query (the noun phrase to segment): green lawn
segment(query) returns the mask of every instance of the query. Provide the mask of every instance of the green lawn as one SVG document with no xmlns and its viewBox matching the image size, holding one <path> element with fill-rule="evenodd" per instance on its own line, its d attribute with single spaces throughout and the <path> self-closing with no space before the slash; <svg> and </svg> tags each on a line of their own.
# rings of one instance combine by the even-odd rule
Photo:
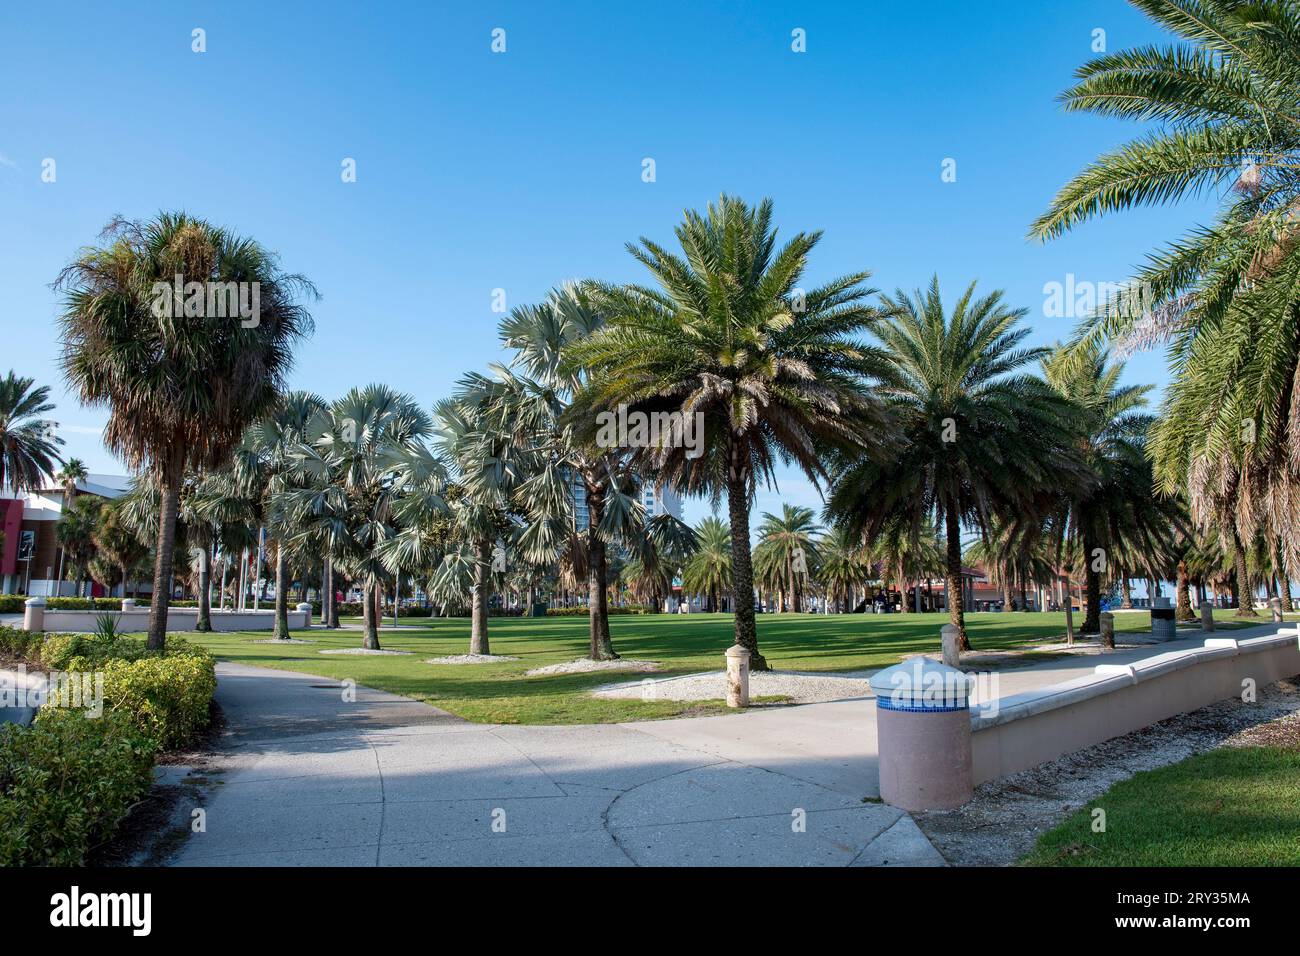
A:
<svg viewBox="0 0 1300 956">
<path fill-rule="evenodd" d="M 483 665 L 430 665 L 424 659 L 468 651 L 469 620 L 404 618 L 402 624 L 420 624 L 420 630 L 382 630 L 381 643 L 385 649 L 414 651 L 411 656 L 322 656 L 321 649 L 360 646 L 359 631 L 296 631 L 294 636 L 317 641 L 314 645 L 277 646 L 252 642 L 269 636 L 264 632 L 184 635 L 210 648 L 219 659 L 311 673 L 338 679 L 351 678 L 360 684 L 423 700 L 473 721 L 540 724 L 602 722 L 657 718 L 723 710 L 721 703 L 595 699 L 585 693 L 590 688 L 613 681 L 642 679 L 645 675 L 614 672 L 525 677 L 525 670 L 585 656 L 587 623 L 585 617 L 493 618 L 489 627 L 493 653 L 520 657 L 520 661 Z M 847 615 L 759 615 L 759 643 L 772 666 L 782 669 L 835 672 L 884 667 L 908 655 L 939 651 L 939 628 L 947 621 L 945 614 Z M 616 649 L 625 658 L 661 662 L 661 676 L 722 669 L 724 649 L 733 641 L 730 614 L 611 616 L 611 632 Z M 968 628 L 975 650 L 1005 649 L 1054 640 L 1064 629 L 1064 613 L 980 613 L 967 616 Z M 1148 615 L 1138 612 L 1117 615 L 1117 630 L 1148 630 Z"/>
<path fill-rule="evenodd" d="M 1270 747 L 1219 748 L 1160 769 L 1143 772 L 1119 784 L 1043 836 L 1021 864 L 1059 866 L 1300 866 L 1300 748 Z M 1092 832 L 1092 810 L 1098 806 L 1106 811 L 1106 832 Z"/>
</svg>

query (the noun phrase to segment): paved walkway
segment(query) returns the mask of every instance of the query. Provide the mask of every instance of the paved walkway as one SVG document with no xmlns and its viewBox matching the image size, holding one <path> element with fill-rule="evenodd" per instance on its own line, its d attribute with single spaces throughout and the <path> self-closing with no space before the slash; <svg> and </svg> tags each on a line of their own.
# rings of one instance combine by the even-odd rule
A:
<svg viewBox="0 0 1300 956">
<path fill-rule="evenodd" d="M 408 699 L 360 687 L 350 703 L 334 680 L 235 664 L 220 664 L 218 695 L 231 732 L 206 806 L 206 832 L 191 835 L 172 860 L 176 865 L 887 865 L 943 865 L 943 860 L 906 813 L 878 802 L 874 701 L 862 699 L 749 711 L 743 714 L 610 725 L 524 726 L 474 724 Z M 1109 655 L 1072 657 L 1001 674 L 1001 695 L 1085 674 L 1100 661 L 1119 663 L 1203 642 L 1203 633 L 1188 639 Z M 1241 638 L 1277 630 L 1268 625 L 1232 633 Z"/>
</svg>

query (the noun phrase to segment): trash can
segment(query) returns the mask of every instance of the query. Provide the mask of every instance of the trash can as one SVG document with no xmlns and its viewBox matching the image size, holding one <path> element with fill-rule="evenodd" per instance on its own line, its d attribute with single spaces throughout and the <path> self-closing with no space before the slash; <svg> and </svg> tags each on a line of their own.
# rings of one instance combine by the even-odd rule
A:
<svg viewBox="0 0 1300 956">
<path fill-rule="evenodd" d="M 44 617 L 47 604 L 45 599 L 39 595 L 27 599 L 24 603 L 24 620 L 23 629 L 29 632 L 44 632 Z"/>
<path fill-rule="evenodd" d="M 961 671 L 925 657 L 913 657 L 873 675 L 869 682 L 876 698 L 880 796 L 887 803 L 909 811 L 951 809 L 967 803 L 973 795 L 972 750 L 969 704 L 970 679 Z"/>
<path fill-rule="evenodd" d="M 1175 613 L 1169 598 L 1163 597 L 1155 597 L 1152 603 L 1151 614 L 1151 629 L 1152 637 L 1158 641 L 1170 641 L 1176 639 L 1176 630 Z"/>
</svg>

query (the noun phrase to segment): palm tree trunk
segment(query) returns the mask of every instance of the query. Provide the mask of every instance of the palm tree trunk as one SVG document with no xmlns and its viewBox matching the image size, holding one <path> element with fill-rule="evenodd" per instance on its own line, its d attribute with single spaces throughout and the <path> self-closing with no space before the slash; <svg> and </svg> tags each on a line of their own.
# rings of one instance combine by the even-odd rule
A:
<svg viewBox="0 0 1300 956">
<path fill-rule="evenodd" d="M 962 651 L 969 651 L 971 648 L 964 624 L 964 612 L 962 598 L 962 562 L 959 520 L 955 509 L 948 506 L 945 510 L 946 534 L 946 568 L 945 595 L 951 624 L 958 628 L 959 634 L 958 648 Z"/>
<path fill-rule="evenodd" d="M 587 531 L 588 597 L 589 636 L 589 657 L 593 660 L 613 660 L 619 657 L 613 648 L 609 628 L 608 603 L 608 566 L 606 544 L 598 535 L 597 530 L 604 516 L 604 487 L 596 481 L 584 481 L 585 485 L 589 522 Z"/>
<path fill-rule="evenodd" d="M 728 504 L 731 535 L 733 592 L 737 597 L 734 627 L 735 642 L 750 651 L 750 670 L 769 670 L 768 663 L 759 651 L 752 597 L 754 591 L 752 561 L 749 532 L 749 512 L 750 508 L 748 483 L 733 449 L 731 457 L 731 473 L 728 480 Z"/>
<path fill-rule="evenodd" d="M 374 596 L 378 586 L 372 583 L 364 586 L 362 603 L 363 607 L 363 648 L 376 650 L 381 649 L 379 639 Z"/>
<path fill-rule="evenodd" d="M 1278 590 L 1283 612 L 1290 613 L 1294 611 L 1290 588 L 1290 576 L 1289 569 L 1279 542 L 1276 552 L 1276 564 L 1279 586 Z"/>
<path fill-rule="evenodd" d="M 1098 551 L 1096 540 L 1088 529 L 1088 516 L 1084 516 L 1082 542 L 1083 548 L 1085 600 L 1085 615 L 1081 630 L 1082 634 L 1096 634 L 1100 632 L 1101 575 L 1095 564 L 1094 554 Z"/>
<path fill-rule="evenodd" d="M 211 542 L 209 539 L 200 550 L 198 609 L 195 630 L 199 632 L 208 632 L 212 631 L 211 616 Z"/>
<path fill-rule="evenodd" d="M 1235 568 L 1238 593 L 1238 609 L 1235 617 L 1259 617 L 1254 608 L 1253 593 L 1248 576 L 1245 553 L 1234 528 L 1233 535 L 1233 559 Z"/>
<path fill-rule="evenodd" d="M 276 585 L 274 639 L 288 640 L 290 636 L 288 620 L 288 597 L 286 557 L 283 539 L 276 542 Z"/>
<path fill-rule="evenodd" d="M 1131 586 L 1130 580 L 1128 576 L 1127 569 L 1121 569 L 1121 586 L 1122 598 L 1120 606 L 1121 609 L 1132 609 L 1133 605 L 1132 601 Z"/>
<path fill-rule="evenodd" d="M 470 654 L 490 655 L 488 631 L 488 602 L 490 582 L 492 541 L 486 537 L 477 542 L 472 594 Z"/>
<path fill-rule="evenodd" d="M 1186 561 L 1181 559 L 1178 563 L 1176 576 L 1177 584 L 1176 613 L 1176 620 L 1193 621 L 1196 617 L 1191 606 L 1189 592 L 1189 582 Z"/>
<path fill-rule="evenodd" d="M 183 459 L 174 454 L 165 466 L 161 478 L 159 527 L 158 531 L 149 627 L 146 647 L 151 650 L 162 651 L 165 647 L 170 592 L 169 585 L 172 576 L 176 525 L 179 509 L 180 487 L 183 469 Z"/>
</svg>

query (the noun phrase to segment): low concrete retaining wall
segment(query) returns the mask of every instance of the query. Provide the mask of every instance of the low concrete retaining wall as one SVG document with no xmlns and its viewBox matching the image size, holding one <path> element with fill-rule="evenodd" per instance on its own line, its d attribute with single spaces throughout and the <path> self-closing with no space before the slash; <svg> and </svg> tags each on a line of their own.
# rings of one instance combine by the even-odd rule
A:
<svg viewBox="0 0 1300 956">
<path fill-rule="evenodd" d="M 99 617 L 106 614 L 114 618 L 119 632 L 143 632 L 148 630 L 150 612 L 148 607 L 124 611 L 78 611 L 45 609 L 43 619 L 43 631 L 48 632 L 92 632 Z M 211 614 L 212 630 L 220 632 L 256 630 L 272 631 L 274 627 L 274 611 L 219 611 L 214 609 Z M 168 632 L 194 631 L 199 609 L 169 607 L 167 627 Z M 307 627 L 310 614 L 291 609 L 288 613 L 290 629 L 301 629 Z"/>
<path fill-rule="evenodd" d="M 1203 647 L 1169 652 L 1128 665 L 1097 665 L 1094 674 L 1001 699 L 996 714 L 972 714 L 972 770 L 975 785 L 1004 776 L 1221 700 L 1242 697 L 1245 681 L 1251 680 L 1257 688 L 1300 673 L 1300 641 L 1294 628 L 1273 635 L 1237 641 L 1231 638 L 1208 639 Z"/>
</svg>

